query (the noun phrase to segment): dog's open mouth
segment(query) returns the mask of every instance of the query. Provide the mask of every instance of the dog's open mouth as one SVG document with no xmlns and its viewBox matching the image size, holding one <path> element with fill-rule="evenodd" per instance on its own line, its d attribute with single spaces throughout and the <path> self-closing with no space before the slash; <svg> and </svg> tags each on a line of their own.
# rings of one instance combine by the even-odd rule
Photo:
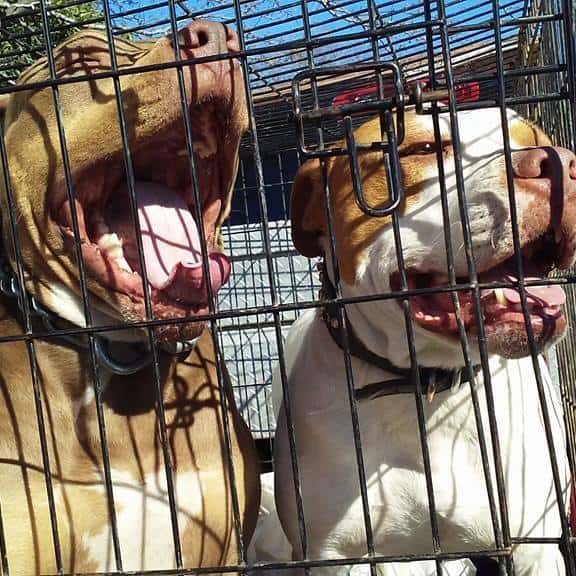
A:
<svg viewBox="0 0 576 576">
<path fill-rule="evenodd" d="M 478 277 L 481 284 L 499 284 L 504 286 L 492 288 L 488 287 L 480 289 L 480 300 L 483 323 L 488 344 L 495 352 L 508 357 L 519 357 L 528 353 L 525 323 L 514 255 L 486 270 L 480 271 Z M 553 232 L 548 232 L 521 248 L 526 297 L 532 330 L 538 350 L 558 338 L 565 331 L 566 321 L 562 309 L 566 297 L 562 287 L 553 284 L 529 285 L 545 279 L 552 269 L 561 261 L 561 246 L 556 243 Z M 410 310 L 414 321 L 425 329 L 451 337 L 458 337 L 457 314 L 451 292 L 457 294 L 461 320 L 469 333 L 476 334 L 478 329 L 475 311 L 475 304 L 471 289 L 410 296 Z M 448 278 L 444 275 L 407 270 L 407 276 L 409 289 L 420 289 L 448 285 Z M 391 280 L 392 289 L 400 289 L 399 277 L 396 273 Z M 469 283 L 468 277 L 456 279 L 458 283 Z"/>
<path fill-rule="evenodd" d="M 194 191 L 182 120 L 146 142 L 137 144 L 131 151 L 134 177 L 135 210 L 141 234 L 142 254 L 138 249 L 137 229 L 134 222 L 129 189 L 121 157 L 103 161 L 75 179 L 75 204 L 84 262 L 90 274 L 102 284 L 130 299 L 133 318 L 145 319 L 143 281 L 144 275 L 150 291 L 154 318 L 180 317 L 206 311 L 210 285 L 213 295 L 229 279 L 230 261 L 215 246 L 223 213 L 226 208 L 233 183 L 237 159 L 235 146 L 225 137 L 231 133 L 229 107 L 220 102 L 212 101 L 191 107 L 190 116 L 194 138 L 193 144 L 202 223 L 198 222 Z M 73 250 L 72 212 L 67 198 L 56 210 L 56 220 Z M 201 241 L 201 225 L 206 242 L 207 266 L 203 264 Z"/>
</svg>

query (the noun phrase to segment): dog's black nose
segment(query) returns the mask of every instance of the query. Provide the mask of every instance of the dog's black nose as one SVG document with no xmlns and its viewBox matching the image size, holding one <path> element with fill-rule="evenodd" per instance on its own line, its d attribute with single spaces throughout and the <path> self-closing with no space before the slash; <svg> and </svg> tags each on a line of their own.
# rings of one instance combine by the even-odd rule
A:
<svg viewBox="0 0 576 576">
<path fill-rule="evenodd" d="M 178 47 L 190 56 L 194 57 L 209 56 L 229 52 L 239 52 L 239 46 L 238 38 L 235 32 L 226 26 L 220 23 L 203 20 L 196 20 L 179 30 L 176 38 Z"/>
</svg>

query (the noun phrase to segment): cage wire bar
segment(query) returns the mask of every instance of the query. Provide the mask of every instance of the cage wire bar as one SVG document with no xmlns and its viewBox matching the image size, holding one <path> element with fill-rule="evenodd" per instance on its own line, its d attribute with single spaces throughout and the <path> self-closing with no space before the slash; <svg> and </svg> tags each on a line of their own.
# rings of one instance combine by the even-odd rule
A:
<svg viewBox="0 0 576 576">
<path fill-rule="evenodd" d="M 452 292 L 451 296 L 456 315 L 458 326 L 458 334 L 462 347 L 463 356 L 470 381 L 470 386 L 479 444 L 493 530 L 497 546 L 504 546 L 501 528 L 497 517 L 496 506 L 492 483 L 490 482 L 488 452 L 480 408 L 477 386 L 464 324 L 461 317 L 460 304 L 456 294 Z M 449 231 L 451 229 L 443 164 L 441 150 L 437 154 L 437 161 L 439 168 L 439 177 L 441 189 L 441 198 L 444 227 L 444 241 L 447 257 L 449 282 L 453 287 L 457 283 L 454 264 L 454 256 Z M 436 73 L 434 62 L 433 37 L 430 30 L 427 30 L 427 52 L 433 88 L 436 82 Z M 434 138 L 439 141 L 441 137 L 438 116 L 434 113 Z M 429 20 L 433 9 L 427 1 L 426 8 L 426 15 Z M 433 102 L 433 111 L 436 112 L 436 104 Z M 502 558 L 498 558 L 501 565 L 502 565 Z"/>
<path fill-rule="evenodd" d="M 290 241 L 288 198 L 295 171 L 305 158 L 296 139 L 292 82 L 299 74 L 317 71 L 336 61 L 354 66 L 390 62 L 399 68 L 406 87 L 422 81 L 428 90 L 443 89 L 449 92 L 448 106 L 454 143 L 459 141 L 457 111 L 492 106 L 512 106 L 544 128 L 556 143 L 575 150 L 576 125 L 574 3 L 570 0 L 489 0 L 475 4 L 464 0 L 342 0 L 267 0 L 136 2 L 121 0 L 51 2 L 41 0 L 18 4 L 0 2 L 0 95 L 49 86 L 52 91 L 73 225 L 86 328 L 75 330 L 36 330 L 29 299 L 21 291 L 18 295 L 25 318 L 25 333 L 0 337 L 0 342 L 25 341 L 28 351 L 57 573 L 64 574 L 52 482 L 60 463 L 50 458 L 45 413 L 35 351 L 36 341 L 80 334 L 88 337 L 115 568 L 109 573 L 124 574 L 111 475 L 100 371 L 95 347 L 100 334 L 127 326 L 95 326 L 91 317 L 64 125 L 60 113 L 59 86 L 89 78 L 58 79 L 52 55 L 53 40 L 86 25 L 102 29 L 107 36 L 112 70 L 94 76 L 113 79 L 133 221 L 137 227 L 135 187 L 120 80 L 123 75 L 174 67 L 178 75 L 190 169 L 197 208 L 200 203 L 191 125 L 184 93 L 183 62 L 176 48 L 173 63 L 126 71 L 116 64 L 113 37 L 147 39 L 176 31 L 191 18 L 208 18 L 236 28 L 240 38 L 239 60 L 245 77 L 250 129 L 243 141 L 231 215 L 223 229 L 225 245 L 233 264 L 231 279 L 215 298 L 208 285 L 210 308 L 206 317 L 212 329 L 219 383 L 224 381 L 223 363 L 231 375 L 236 400 L 261 450 L 263 469 L 268 469 L 275 424 L 269 382 L 278 360 L 286 407 L 291 405 L 281 338 L 301 311 L 325 305 L 316 298 L 320 283 L 314 263 L 297 255 Z M 304 560 L 258 566 L 250 571 L 266 573 L 284 568 L 367 564 L 373 576 L 379 563 L 432 559 L 440 576 L 444 559 L 489 556 L 498 559 L 500 574 L 514 574 L 510 546 L 539 539 L 513 538 L 510 533 L 487 350 L 481 348 L 481 368 L 489 409 L 488 431 L 482 419 L 477 381 L 464 326 L 458 314 L 458 331 L 470 384 L 495 541 L 493 549 L 456 554 L 444 552 L 439 534 L 423 410 L 423 397 L 408 305 L 409 291 L 402 259 L 402 248 L 397 213 L 391 212 L 401 279 L 401 291 L 358 299 L 342 298 L 330 202 L 326 204 L 338 316 L 342 336 L 366 539 L 366 556 L 321 560 L 307 557 L 306 513 L 301 498 L 293 425 L 287 413 L 296 499 Z M 433 553 L 394 557 L 378 553 L 374 546 L 348 339 L 346 305 L 354 302 L 398 298 L 403 305 L 415 388 L 414 394 L 428 493 Z M 156 389 L 160 440 L 169 499 L 176 569 L 165 574 L 247 572 L 246 540 L 242 532 L 225 393 L 220 394 L 238 559 L 235 565 L 194 570 L 183 566 L 154 327 L 163 323 L 153 318 L 148 284 L 143 280 L 147 320 L 136 324 L 147 329 Z M 322 82 L 314 76 L 301 94 L 303 106 L 312 111 L 362 102 L 369 104 L 389 98 L 389 83 L 381 74 L 347 72 Z M 456 283 L 445 189 L 441 195 L 451 298 L 458 310 L 457 290 L 471 291 L 482 340 L 481 285 L 476 274 L 460 155 L 456 145 L 457 183 L 470 283 Z M 573 329 L 547 356 L 562 393 L 572 476 L 576 477 L 576 395 L 575 338 Z M 302 126 L 302 135 L 316 153 L 328 157 L 345 134 L 353 145 L 352 130 L 363 117 L 349 117 Z M 39 57 L 47 57 L 51 79 L 33 84 L 15 85 L 21 71 Z M 4 173 L 19 286 L 25 285 L 10 181 Z M 576 575 L 567 511 L 559 509 L 563 535 L 557 542 L 566 552 L 567 574 Z M 567 290 L 569 325 L 576 326 L 576 296 L 572 271 L 555 278 Z M 3 576 L 7 576 L 6 541 L 0 494 L 0 564 Z M 100 8 L 99 16 L 71 19 L 68 9 L 90 4 Z M 532 357 L 543 410 L 548 424 L 539 364 L 532 337 Z M 527 332 L 531 334 L 524 281 L 520 273 L 519 288 Z M 509 144 L 505 137 L 508 183 L 513 208 L 514 195 Z M 549 434 L 549 449 L 558 497 L 560 490 L 554 448 Z M 381 153 L 391 182 L 399 179 L 386 151 Z M 206 275 L 208 264 L 204 231 L 200 226 L 203 268 Z M 438 111 L 443 105 L 431 103 L 435 134 L 439 137 Z M 389 130 L 383 141 L 393 153 L 395 133 Z M 514 224 L 517 266 L 522 267 L 517 228 Z M 4 135 L 0 127 L 1 161 L 7 165 Z M 137 233 L 140 268 L 146 270 L 141 241 Z M 391 120 L 380 110 L 383 135 Z M 461 96 L 469 89 L 478 93 L 468 101 Z M 324 167 L 323 190 L 328 199 L 329 189 Z M 443 174 L 442 152 L 437 153 L 438 169 Z M 496 477 L 496 494 L 489 479 L 492 471 Z"/>
</svg>

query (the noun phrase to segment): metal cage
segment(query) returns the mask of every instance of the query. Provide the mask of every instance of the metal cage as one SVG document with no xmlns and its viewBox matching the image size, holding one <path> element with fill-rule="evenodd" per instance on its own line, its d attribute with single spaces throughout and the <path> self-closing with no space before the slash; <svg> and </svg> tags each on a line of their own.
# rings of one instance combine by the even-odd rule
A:
<svg viewBox="0 0 576 576">
<path fill-rule="evenodd" d="M 233 0 L 229 3 L 209 0 L 103 0 L 99 2 L 34 0 L 26 3 L 0 2 L 0 95 L 50 87 L 58 111 L 59 89 L 69 81 L 58 77 L 51 54 L 57 40 L 84 26 L 104 30 L 113 56 L 113 38 L 148 39 L 174 33 L 189 19 L 211 19 L 237 30 L 241 49 L 229 58 L 239 60 L 246 84 L 249 130 L 241 142 L 239 167 L 229 217 L 222 227 L 223 242 L 232 262 L 231 278 L 215 298 L 205 318 L 213 331 L 218 363 L 225 363 L 230 374 L 236 402 L 258 445 L 263 471 L 270 470 L 275 423 L 270 387 L 275 366 L 284 362 L 282 339 L 302 311 L 327 305 L 317 297 L 322 284 L 315 262 L 297 254 L 290 237 L 289 200 L 292 182 L 300 164 L 308 157 L 328 158 L 335 154 L 349 155 L 354 173 L 353 128 L 368 116 L 382 116 L 384 159 L 393 155 L 401 109 L 414 104 L 434 113 L 489 107 L 514 108 L 544 128 L 556 144 L 575 150 L 576 117 L 575 6 L 571 0 L 400 0 Z M 355 434 L 358 475 L 365 516 L 366 554 L 359 557 L 249 563 L 239 515 L 233 463 L 229 461 L 235 533 L 239 548 L 237 562 L 225 566 L 199 568 L 184 566 L 177 544 L 174 570 L 144 572 L 152 574 L 287 574 L 295 566 L 314 576 L 314 567 L 365 566 L 376 576 L 378 564 L 434 559 L 438 576 L 446 559 L 477 557 L 477 574 L 514 574 L 510 548 L 516 543 L 505 523 L 506 505 L 497 451 L 490 456 L 484 444 L 484 466 L 492 456 L 496 459 L 497 494 L 491 495 L 495 534 L 495 548 L 454 554 L 443 552 L 435 509 L 434 490 L 429 470 L 426 475 L 433 553 L 390 557 L 374 548 L 353 385 L 350 381 L 350 413 Z M 29 414 L 40 432 L 46 501 L 51 513 L 51 536 L 44 535 L 54 550 L 56 574 L 69 573 L 62 559 L 52 483 L 55 463 L 51 461 L 42 386 L 37 373 L 37 343 L 83 334 L 97 384 L 102 366 L 99 335 L 115 327 L 94 325 L 87 299 L 85 270 L 80 269 L 86 328 L 62 330 L 50 324 L 42 305 L 26 297 L 16 225 L 12 225 L 11 236 L 17 254 L 15 271 L 3 265 L 2 298 L 17 300 L 25 320 L 22 334 L 0 335 L 0 347 L 16 340 L 27 344 L 36 414 Z M 546 354 L 552 373 L 562 392 L 572 478 L 576 477 L 576 401 L 573 327 L 565 339 Z M 111 556 L 109 574 L 128 574 L 123 568 L 109 464 L 101 384 L 95 390 L 110 520 Z M 564 550 L 567 574 L 576 575 L 576 560 L 567 510 L 560 510 L 562 535 L 549 543 Z M 39 57 L 46 57 L 50 79 L 28 86 L 15 83 L 20 73 Z M 158 402 L 159 440 L 163 451 L 168 494 L 172 493 L 172 472 L 162 402 Z M 569 324 L 576 325 L 576 299 L 573 274 L 564 272 L 553 279 L 567 290 Z M 102 75 L 114 79 L 123 141 L 127 142 L 123 97 L 119 80 L 125 72 L 117 68 L 113 57 L 111 71 Z M 1 517 L 5 495 L 0 493 L 0 563 L 2 576 L 11 574 L 5 546 L 12 537 Z M 423 412 L 422 382 L 413 379 L 424 462 L 429 460 Z M 158 367 L 158 351 L 154 329 L 167 321 L 149 319 L 137 324 L 148 331 L 148 361 Z M 342 327 L 346 326 L 345 310 L 350 301 L 342 298 L 337 273 L 335 292 L 329 300 Z M 402 191 L 398 184 L 396 204 L 378 208 L 374 216 L 390 215 L 396 226 Z M 465 238 L 472 283 L 465 287 L 479 295 L 470 238 Z M 405 286 L 400 293 L 370 295 L 372 299 L 393 297 L 403 300 L 409 335 L 411 331 Z M 64 122 L 58 118 L 63 165 L 69 164 Z M 5 183 L 11 222 L 15 222 L 17 212 L 8 177 Z M 169 497 L 174 541 L 179 539 L 173 494 Z M 306 542 L 302 502 L 298 501 L 302 542 Z M 350 344 L 344 328 L 345 359 L 350 372 Z M 493 420 L 484 432 L 498 445 Z M 72 10 L 87 5 L 96 10 L 85 16 Z M 531 348 L 538 382 L 542 386 L 535 349 Z M 224 425 L 228 460 L 230 450 L 229 423 Z M 490 374 L 485 350 L 479 370 Z M 0 150 L 5 167 L 7 162 L 3 133 Z M 412 344 L 408 342 L 414 368 L 418 361 Z M 466 221 L 466 196 L 459 190 Z M 164 65 L 182 71 L 181 61 Z M 467 356 L 466 367 L 471 375 L 475 369 Z M 68 167 L 68 194 L 74 194 Z M 292 453 L 293 472 L 298 472 L 298 461 Z M 362 186 L 358 180 L 355 191 L 361 200 Z M 392 159 L 390 181 L 397 181 Z M 452 277 L 451 290 L 462 289 Z M 130 152 L 124 157 L 130 173 Z M 161 392 L 156 367 L 157 393 Z"/>
</svg>

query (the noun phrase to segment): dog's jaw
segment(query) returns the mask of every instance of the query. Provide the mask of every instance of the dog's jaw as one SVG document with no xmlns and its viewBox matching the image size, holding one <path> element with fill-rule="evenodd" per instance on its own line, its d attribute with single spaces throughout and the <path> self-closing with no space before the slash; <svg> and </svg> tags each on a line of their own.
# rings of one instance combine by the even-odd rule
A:
<svg viewBox="0 0 576 576">
<path fill-rule="evenodd" d="M 227 213 L 237 162 L 236 152 L 240 135 L 235 135 L 231 145 L 225 139 L 225 127 L 229 121 L 237 122 L 226 102 L 221 102 L 218 115 L 223 117 L 205 129 L 214 131 L 211 138 L 199 128 L 200 139 L 193 144 L 197 153 L 195 166 L 201 204 L 200 216 L 202 228 L 198 223 L 196 204 L 182 126 L 168 129 L 150 142 L 140 146 L 133 152 L 135 212 L 139 224 L 143 261 L 139 255 L 139 244 L 133 219 L 129 186 L 120 166 L 113 161 L 99 169 L 117 174 L 95 191 L 94 180 L 87 183 L 85 178 L 80 177 L 75 193 L 82 254 L 87 271 L 103 285 L 115 291 L 124 318 L 139 320 L 146 318 L 142 263 L 145 267 L 151 305 L 155 319 L 179 317 L 206 313 L 208 309 L 209 284 L 214 295 L 227 280 L 230 272 L 229 260 L 219 249 L 219 228 L 222 215 Z M 74 238 L 70 203 L 66 200 L 55 211 L 55 219 L 62 233 L 65 251 L 74 254 Z M 193 127 L 201 117 L 209 120 L 211 112 L 216 115 L 214 102 L 190 111 Z M 186 326 L 185 334 L 179 328 L 180 336 L 192 337 L 203 328 L 202 322 Z M 201 240 L 203 235 L 205 239 L 208 259 L 208 276 L 203 270 Z M 161 338 L 173 339 L 175 328 L 157 330 Z M 232 149 L 222 150 L 227 144 Z"/>
</svg>

